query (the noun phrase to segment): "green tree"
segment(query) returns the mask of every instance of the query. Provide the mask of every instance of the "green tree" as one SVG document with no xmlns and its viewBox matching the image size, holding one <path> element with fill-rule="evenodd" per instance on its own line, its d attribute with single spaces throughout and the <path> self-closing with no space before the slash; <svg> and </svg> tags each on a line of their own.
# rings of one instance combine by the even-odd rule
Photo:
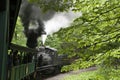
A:
<svg viewBox="0 0 120 80">
<path fill-rule="evenodd" d="M 20 18 L 18 17 L 15 29 L 12 41 L 12 43 L 17 44 L 22 46 L 26 46 L 26 38 L 23 32 L 24 29 L 23 28 Z"/>
<path fill-rule="evenodd" d="M 55 48 L 59 50 L 60 48 L 61 41 L 57 34 L 52 34 L 54 35 L 48 35 L 47 39 L 46 40 L 45 45 L 48 46 Z"/>
<path fill-rule="evenodd" d="M 65 53 L 65 52 L 72 56 L 76 56 L 76 55 L 80 57 L 79 59 L 74 62 L 71 66 L 67 66 L 70 67 L 67 69 L 76 69 L 88 67 L 90 66 L 104 64 L 104 66 L 109 66 L 114 65 L 112 66 L 118 65 L 118 63 L 120 56 L 120 1 L 118 0 L 76 0 L 73 10 L 76 11 L 81 11 L 82 13 L 82 17 L 77 18 L 74 22 L 72 26 L 66 29 L 63 29 L 59 32 L 58 33 L 63 43 L 61 49 L 60 53 Z M 64 35 L 61 34 L 64 33 Z"/>
<path fill-rule="evenodd" d="M 75 0 L 28 0 L 33 3 L 37 3 L 41 8 L 43 11 L 51 10 L 60 11 L 66 11 L 71 7 L 73 7 L 74 1 Z"/>
</svg>

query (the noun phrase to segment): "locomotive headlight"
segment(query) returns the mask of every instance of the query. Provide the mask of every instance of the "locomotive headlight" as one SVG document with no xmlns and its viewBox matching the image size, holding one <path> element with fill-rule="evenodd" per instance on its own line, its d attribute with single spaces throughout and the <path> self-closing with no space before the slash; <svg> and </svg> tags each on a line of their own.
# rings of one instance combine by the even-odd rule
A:
<svg viewBox="0 0 120 80">
<path fill-rule="evenodd" d="M 41 40 L 43 46 L 44 45 L 47 37 L 46 32 L 43 32 L 41 36 Z"/>
</svg>

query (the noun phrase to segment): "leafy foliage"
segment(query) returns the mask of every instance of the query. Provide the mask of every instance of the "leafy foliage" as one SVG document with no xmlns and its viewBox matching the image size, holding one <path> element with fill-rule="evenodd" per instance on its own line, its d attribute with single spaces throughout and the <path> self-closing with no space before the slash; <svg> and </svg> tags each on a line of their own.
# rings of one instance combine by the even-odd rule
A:
<svg viewBox="0 0 120 80">
<path fill-rule="evenodd" d="M 23 27 L 19 17 L 18 17 L 15 29 L 12 41 L 12 43 L 17 44 L 22 46 L 26 46 L 26 40 L 25 36 L 23 32 Z"/>
<path fill-rule="evenodd" d="M 33 2 L 39 4 L 39 5 L 43 10 L 44 11 L 50 10 L 61 11 L 65 11 L 66 9 L 66 11 L 71 7 L 72 7 L 74 2 L 71 0 L 30 0 L 28 1 Z"/>
<path fill-rule="evenodd" d="M 47 39 L 46 40 L 45 45 L 48 46 L 55 48 L 59 50 L 61 42 L 57 34 L 53 34 L 55 35 L 48 35 Z"/>
<path fill-rule="evenodd" d="M 60 52 L 63 53 L 67 53 L 68 55 L 75 56 L 79 56 L 79 59 L 75 61 L 76 62 L 71 64 L 73 65 L 69 65 L 66 69 L 70 70 L 75 68 L 79 69 L 80 68 L 84 68 L 92 66 L 98 64 L 96 65 L 104 64 L 105 66 L 109 66 L 113 65 L 114 66 L 118 65 L 119 60 L 120 56 L 120 1 L 118 0 L 96 0 L 76 0 L 76 2 L 73 9 L 75 11 L 81 11 L 82 13 L 82 17 L 77 18 L 74 22 L 72 26 L 66 29 L 63 29 L 59 32 L 58 33 L 63 43 Z M 61 34 L 64 33 L 64 35 Z M 66 65 L 65 67 L 67 67 Z M 65 44 L 67 45 L 64 45 Z M 73 67 L 74 66 L 76 67 Z"/>
</svg>

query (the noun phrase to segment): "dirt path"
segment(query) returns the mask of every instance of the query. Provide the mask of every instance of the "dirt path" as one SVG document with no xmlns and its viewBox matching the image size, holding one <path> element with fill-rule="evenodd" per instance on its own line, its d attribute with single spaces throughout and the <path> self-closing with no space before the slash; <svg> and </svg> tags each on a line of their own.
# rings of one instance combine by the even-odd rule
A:
<svg viewBox="0 0 120 80">
<path fill-rule="evenodd" d="M 72 71 L 67 73 L 63 73 L 50 77 L 46 79 L 43 80 L 61 80 L 66 76 L 76 74 L 80 74 L 82 72 L 89 71 L 96 70 L 96 67 L 91 67 L 91 68 L 79 70 L 77 71 Z"/>
</svg>

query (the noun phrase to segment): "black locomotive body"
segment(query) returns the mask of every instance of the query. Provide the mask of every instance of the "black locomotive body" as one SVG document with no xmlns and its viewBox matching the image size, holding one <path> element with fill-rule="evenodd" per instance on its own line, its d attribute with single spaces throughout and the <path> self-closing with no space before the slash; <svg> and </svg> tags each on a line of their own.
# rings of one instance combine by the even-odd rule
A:
<svg viewBox="0 0 120 80">
<path fill-rule="evenodd" d="M 39 50 L 37 54 L 37 70 L 42 74 L 46 74 L 44 75 L 48 74 L 47 75 L 51 74 L 55 74 L 60 72 L 62 66 L 66 64 L 64 63 L 67 63 L 67 61 L 63 60 L 68 57 L 65 55 L 60 55 L 57 53 L 57 49 L 46 46 L 47 47 L 37 49 Z"/>
</svg>

